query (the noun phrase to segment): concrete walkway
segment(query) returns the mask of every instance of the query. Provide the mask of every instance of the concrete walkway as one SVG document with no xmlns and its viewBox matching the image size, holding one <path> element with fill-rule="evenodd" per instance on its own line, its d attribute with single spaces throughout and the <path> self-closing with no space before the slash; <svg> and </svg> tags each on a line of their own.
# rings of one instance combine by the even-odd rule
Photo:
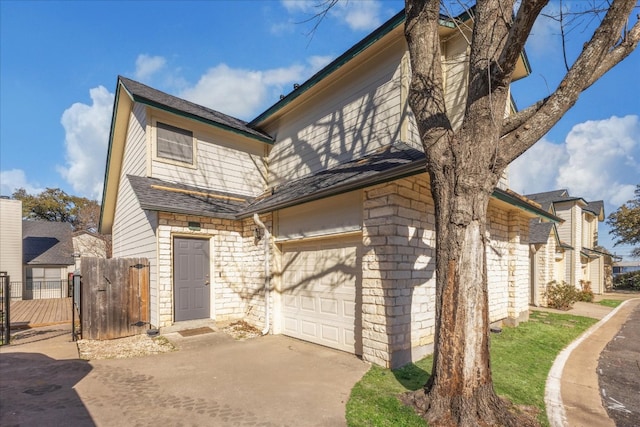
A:
<svg viewBox="0 0 640 427">
<path fill-rule="evenodd" d="M 640 305 L 640 298 L 628 300 L 615 309 L 589 303 L 576 303 L 573 309 L 564 313 L 595 318 L 601 320 L 565 349 L 557 358 L 551 370 L 547 381 L 545 401 L 551 427 L 574 427 L 585 426 L 602 427 L 615 425 L 608 415 L 602 404 L 597 369 L 599 357 L 604 348 L 614 337 L 636 307 Z M 632 298 L 634 295 L 622 296 L 614 293 L 612 299 Z M 558 311 L 548 309 L 544 311 Z"/>
<path fill-rule="evenodd" d="M 70 341 L 70 334 L 55 335 L 48 339 L 0 348 L 0 425 L 81 426 L 213 425 L 220 426 L 345 426 L 345 406 L 352 388 L 370 366 L 352 355 L 281 336 L 266 336 L 238 342 L 221 331 L 190 337 L 183 337 L 176 332 L 163 335 L 180 349 L 171 353 L 126 359 L 86 361 L 78 360 L 77 345 Z"/>
</svg>

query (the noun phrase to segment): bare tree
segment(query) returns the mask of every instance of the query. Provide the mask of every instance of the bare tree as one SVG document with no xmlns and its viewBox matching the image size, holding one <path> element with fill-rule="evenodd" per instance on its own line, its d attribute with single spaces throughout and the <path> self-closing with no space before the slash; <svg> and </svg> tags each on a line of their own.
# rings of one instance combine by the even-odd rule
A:
<svg viewBox="0 0 640 427">
<path fill-rule="evenodd" d="M 438 32 L 443 4 L 440 0 L 406 0 L 405 36 L 408 43 L 412 72 L 409 99 L 424 147 L 436 211 L 436 323 L 433 370 L 427 384 L 408 399 L 432 425 L 527 425 L 535 422 L 515 413 L 494 393 L 489 356 L 489 329 L 486 251 L 486 218 L 489 199 L 507 165 L 532 146 L 576 103 L 579 95 L 635 49 L 640 38 L 640 25 L 638 21 L 628 30 L 636 0 L 613 0 L 603 6 L 604 17 L 559 85 L 550 96 L 507 118 L 503 118 L 509 101 L 509 88 L 516 65 L 535 21 L 549 0 L 521 0 L 515 14 L 516 0 L 478 0 L 473 12 L 473 36 L 470 42 L 468 91 L 462 124 L 455 129 L 446 112 L 439 36 Z"/>
</svg>

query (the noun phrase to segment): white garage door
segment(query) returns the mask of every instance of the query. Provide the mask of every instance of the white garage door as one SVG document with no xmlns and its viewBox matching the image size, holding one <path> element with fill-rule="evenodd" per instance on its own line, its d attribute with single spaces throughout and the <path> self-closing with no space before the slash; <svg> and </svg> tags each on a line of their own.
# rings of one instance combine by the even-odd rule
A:
<svg viewBox="0 0 640 427">
<path fill-rule="evenodd" d="M 361 354 L 361 315 L 356 316 L 356 293 L 361 287 L 360 238 L 356 241 L 335 240 L 301 244 L 289 244 L 283 247 L 283 284 L 284 288 L 282 318 L 283 334 L 356 354 Z"/>
</svg>

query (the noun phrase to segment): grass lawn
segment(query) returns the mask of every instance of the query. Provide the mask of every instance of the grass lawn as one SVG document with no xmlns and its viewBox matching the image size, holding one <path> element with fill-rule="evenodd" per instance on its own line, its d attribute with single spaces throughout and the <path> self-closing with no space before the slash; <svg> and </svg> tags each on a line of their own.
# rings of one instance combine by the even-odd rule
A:
<svg viewBox="0 0 640 427">
<path fill-rule="evenodd" d="M 596 303 L 604 306 L 613 308 L 617 307 L 625 301 L 622 300 L 604 299 L 599 301 Z"/>
<path fill-rule="evenodd" d="M 528 322 L 522 323 L 516 328 L 504 328 L 500 334 L 491 334 L 491 356 L 494 385 L 498 394 L 508 398 L 514 403 L 533 406 L 540 410 L 538 418 L 542 425 L 548 425 L 544 402 L 544 391 L 546 379 L 553 362 L 560 351 L 597 321 L 594 319 L 569 315 L 533 311 Z M 349 426 L 386 426 L 390 427 L 415 426 L 423 426 L 427 424 L 409 408 L 402 405 L 397 398 L 399 394 L 420 388 L 429 377 L 432 363 L 431 356 L 418 362 L 393 371 L 375 366 L 353 387 L 346 409 L 347 422 Z"/>
</svg>

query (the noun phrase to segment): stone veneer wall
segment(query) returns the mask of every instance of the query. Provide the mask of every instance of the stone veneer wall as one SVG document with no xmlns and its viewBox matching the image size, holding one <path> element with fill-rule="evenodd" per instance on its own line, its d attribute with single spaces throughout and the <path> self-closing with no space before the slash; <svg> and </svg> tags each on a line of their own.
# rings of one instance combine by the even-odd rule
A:
<svg viewBox="0 0 640 427">
<path fill-rule="evenodd" d="M 251 218 L 241 221 L 166 213 L 161 213 L 159 219 L 158 234 L 158 249 L 159 327 L 170 326 L 173 322 L 172 238 L 176 236 L 213 239 L 210 254 L 212 276 L 211 280 L 212 294 L 211 317 L 218 321 L 245 319 L 259 327 L 264 318 L 264 251 L 261 241 L 256 241 L 254 237 L 255 224 Z M 189 230 L 188 222 L 200 222 L 200 230 Z M 261 218 L 270 229 L 271 216 Z"/>
<path fill-rule="evenodd" d="M 363 318 L 363 357 L 366 361 L 389 367 L 401 366 L 428 353 L 432 347 L 435 319 L 435 223 L 434 208 L 425 174 L 372 187 L 364 190 L 363 235 L 364 252 L 363 263 Z"/>
<path fill-rule="evenodd" d="M 363 280 L 362 289 L 363 359 L 383 366 L 394 368 L 420 358 L 431 352 L 433 347 L 435 320 L 435 221 L 434 206 L 429 187 L 428 178 L 426 174 L 377 185 L 363 191 Z M 516 324 L 528 312 L 529 284 L 528 218 L 515 211 L 510 213 L 491 206 L 488 213 L 490 242 L 487 253 L 489 292 L 489 307 L 491 322 L 511 317 L 510 323 Z"/>
<path fill-rule="evenodd" d="M 517 211 L 511 211 L 509 214 L 509 294 L 508 315 L 506 321 L 509 324 L 517 326 L 519 322 L 528 320 L 529 316 L 530 284 L 530 265 L 529 254 L 530 250 L 528 237 L 529 233 L 529 219 L 526 218 Z"/>
<path fill-rule="evenodd" d="M 509 291 L 508 287 L 509 275 L 509 224 L 508 213 L 490 204 L 487 214 L 488 218 L 487 224 L 488 240 L 486 249 L 487 267 L 488 294 L 489 306 L 489 318 L 490 322 L 495 322 L 500 321 L 508 316 L 508 311 Z"/>
</svg>

